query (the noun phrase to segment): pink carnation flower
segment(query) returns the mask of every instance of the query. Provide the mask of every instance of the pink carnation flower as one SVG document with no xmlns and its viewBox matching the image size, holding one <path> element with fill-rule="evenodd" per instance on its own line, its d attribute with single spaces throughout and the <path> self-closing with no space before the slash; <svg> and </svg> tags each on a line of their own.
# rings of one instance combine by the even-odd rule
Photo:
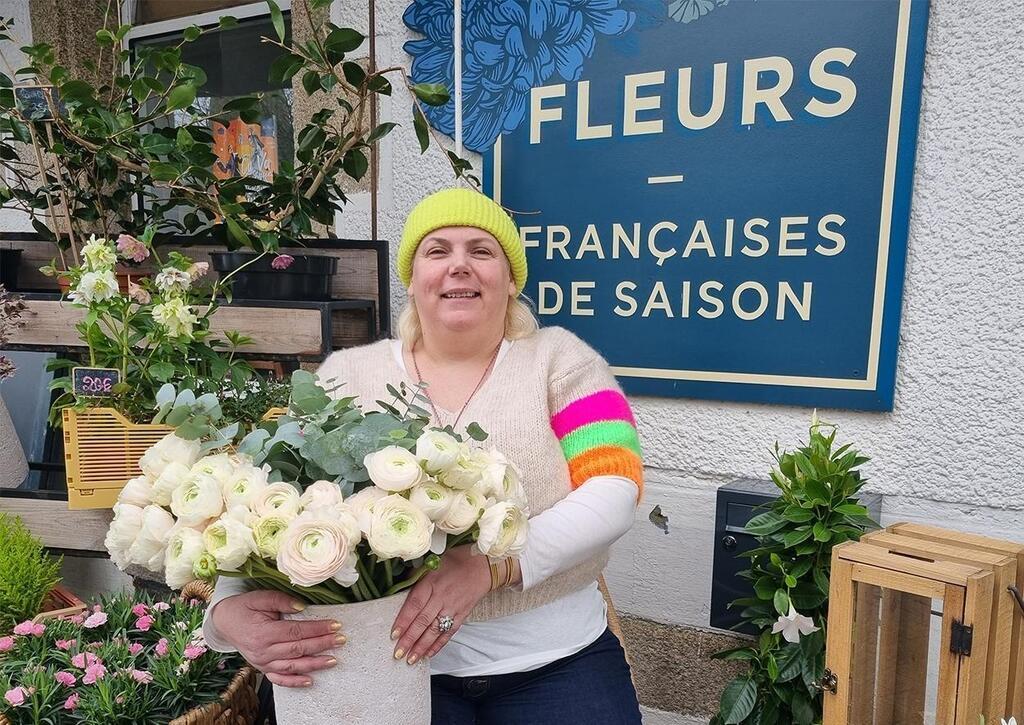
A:
<svg viewBox="0 0 1024 725">
<path fill-rule="evenodd" d="M 74 686 L 77 680 L 75 676 L 71 673 L 67 671 L 60 671 L 55 674 L 56 681 L 65 686 Z"/>
<path fill-rule="evenodd" d="M 155 647 L 155 652 L 158 657 L 162 657 L 167 655 L 169 649 L 168 642 L 167 638 L 160 638 Z"/>
<path fill-rule="evenodd" d="M 77 692 L 68 697 L 63 706 L 65 710 L 73 711 L 78 707 L 80 696 Z"/>
<path fill-rule="evenodd" d="M 131 676 L 137 683 L 146 684 L 153 682 L 153 676 L 150 672 L 133 669 L 131 672 Z"/>
<path fill-rule="evenodd" d="M 62 650 L 67 651 L 75 644 L 76 640 L 72 639 L 65 640 L 61 639 L 55 641 L 55 645 L 58 649 Z"/>
<path fill-rule="evenodd" d="M 136 628 L 142 631 L 148 631 L 151 627 L 155 620 L 154 616 L 146 615 L 139 618 L 136 622 Z"/>
<path fill-rule="evenodd" d="M 98 662 L 86 667 L 84 675 L 82 679 L 83 684 L 93 684 L 98 680 L 103 678 L 106 673 L 106 669 L 104 665 Z"/>
<path fill-rule="evenodd" d="M 136 603 L 132 608 L 132 613 L 137 617 L 142 617 L 148 613 L 148 606 L 144 603 Z"/>
<path fill-rule="evenodd" d="M 27 620 L 13 627 L 13 634 L 25 636 L 27 635 L 36 636 L 41 636 L 45 631 L 45 626 L 39 623 L 35 623 L 30 620 Z"/>
<path fill-rule="evenodd" d="M 85 621 L 83 625 L 86 628 L 96 628 L 105 624 L 108 619 L 108 615 L 104 612 L 98 611 L 88 617 Z"/>
<path fill-rule="evenodd" d="M 99 612 L 103 611 L 102 606 L 103 605 L 98 603 L 93 605 L 92 611 L 95 612 Z"/>
<path fill-rule="evenodd" d="M 166 611 L 170 609 L 170 605 L 166 602 L 161 601 L 153 604 L 153 609 L 157 611 Z"/>
<path fill-rule="evenodd" d="M 15 643 L 14 638 L 10 636 L 0 637 L 0 652 L 4 652 L 8 651 L 12 649 Z"/>
<path fill-rule="evenodd" d="M 29 693 L 24 687 L 19 686 L 11 689 L 5 693 L 4 698 L 9 704 L 15 707 L 22 705 Z"/>
<path fill-rule="evenodd" d="M 80 653 L 71 658 L 71 662 L 74 667 L 81 669 L 85 669 L 96 664 L 102 664 L 102 661 L 94 654 L 90 652 Z"/>
<path fill-rule="evenodd" d="M 289 268 L 294 262 L 294 257 L 286 254 L 279 254 L 271 261 L 271 267 L 276 270 L 284 270 Z"/>
<path fill-rule="evenodd" d="M 149 255 L 149 251 L 145 244 L 131 235 L 125 234 L 121 234 L 116 241 L 116 248 L 123 258 L 139 263 L 145 261 Z"/>
<path fill-rule="evenodd" d="M 184 651 L 184 657 L 189 660 L 193 660 L 199 658 L 207 651 L 206 648 L 201 645 L 188 645 Z"/>
<path fill-rule="evenodd" d="M 144 648 L 142 644 L 136 642 L 129 645 L 129 650 L 130 654 L 134 656 L 141 652 Z"/>
</svg>

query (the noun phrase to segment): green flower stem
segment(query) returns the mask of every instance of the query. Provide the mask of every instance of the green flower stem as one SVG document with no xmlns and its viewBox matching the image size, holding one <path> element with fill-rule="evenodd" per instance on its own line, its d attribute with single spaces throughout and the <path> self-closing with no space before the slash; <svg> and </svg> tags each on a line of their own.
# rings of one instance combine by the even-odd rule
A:
<svg viewBox="0 0 1024 725">
<path fill-rule="evenodd" d="M 391 586 L 384 592 L 384 596 L 390 596 L 399 592 L 413 585 L 427 573 L 432 570 L 429 566 L 424 565 L 419 568 L 408 578 Z"/>
<path fill-rule="evenodd" d="M 372 577 L 368 568 L 361 557 L 357 557 L 357 568 L 364 587 L 371 596 L 370 598 L 376 599 L 380 598 L 380 592 L 374 583 Z"/>
<path fill-rule="evenodd" d="M 385 575 L 385 589 L 389 588 L 394 585 L 391 563 L 391 559 L 385 559 L 383 563 Z"/>
</svg>

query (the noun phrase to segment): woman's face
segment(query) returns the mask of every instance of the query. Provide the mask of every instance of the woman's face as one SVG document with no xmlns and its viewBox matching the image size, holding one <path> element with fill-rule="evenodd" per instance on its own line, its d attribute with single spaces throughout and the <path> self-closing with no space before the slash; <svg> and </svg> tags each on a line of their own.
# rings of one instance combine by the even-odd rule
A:
<svg viewBox="0 0 1024 725">
<path fill-rule="evenodd" d="M 419 245 L 414 259 L 410 292 L 424 328 L 438 325 L 453 331 L 471 330 L 492 327 L 499 331 L 504 331 L 504 320 L 509 299 L 516 291 L 508 261 L 501 246 L 491 234 L 474 227 L 445 227 L 429 233 Z"/>
</svg>

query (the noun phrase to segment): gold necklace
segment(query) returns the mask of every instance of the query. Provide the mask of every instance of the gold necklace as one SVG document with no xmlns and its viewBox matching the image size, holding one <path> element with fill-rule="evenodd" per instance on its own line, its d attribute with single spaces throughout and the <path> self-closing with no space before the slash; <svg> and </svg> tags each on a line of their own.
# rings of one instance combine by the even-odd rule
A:
<svg viewBox="0 0 1024 725">
<path fill-rule="evenodd" d="M 501 347 L 500 341 L 498 345 L 495 349 L 488 364 L 473 390 L 462 406 L 450 427 L 455 428 L 468 405 L 480 388 L 494 365 L 499 351 Z M 433 402 L 432 398 L 424 387 L 422 390 L 438 424 L 441 425 L 443 421 L 438 411 Z M 415 353 L 415 345 L 410 351 L 413 362 L 418 384 L 422 386 L 426 385 L 423 380 L 418 364 Z"/>
</svg>

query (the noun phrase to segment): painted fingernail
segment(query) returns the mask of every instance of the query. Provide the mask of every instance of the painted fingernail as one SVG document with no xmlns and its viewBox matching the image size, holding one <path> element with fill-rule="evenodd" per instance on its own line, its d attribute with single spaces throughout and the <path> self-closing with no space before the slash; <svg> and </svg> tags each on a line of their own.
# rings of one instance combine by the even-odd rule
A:
<svg viewBox="0 0 1024 725">
<path fill-rule="evenodd" d="M 347 642 L 347 638 L 345 635 L 341 634 L 336 637 L 336 643 L 339 645 L 343 645 Z"/>
<path fill-rule="evenodd" d="M 405 654 L 403 649 L 399 648 L 395 650 L 394 657 L 397 660 L 402 659 L 403 655 Z"/>
<path fill-rule="evenodd" d="M 311 687 L 313 683 L 312 680 L 306 680 L 300 685 L 303 687 Z"/>
<path fill-rule="evenodd" d="M 397 628 L 392 631 L 390 636 L 392 641 L 396 640 L 400 637 L 401 633 L 400 629 Z"/>
<path fill-rule="evenodd" d="M 329 667 L 333 667 L 337 665 L 337 661 L 335 658 L 331 657 L 327 659 L 327 666 Z"/>
<path fill-rule="evenodd" d="M 413 654 L 407 659 L 407 663 L 410 665 L 414 665 L 419 658 L 416 654 Z"/>
<path fill-rule="evenodd" d="M 305 607 L 306 608 L 304 604 L 300 602 L 293 601 L 292 604 L 293 609 L 298 612 L 304 611 Z"/>
<path fill-rule="evenodd" d="M 330 624 L 330 628 L 332 632 L 336 632 L 340 630 L 342 626 L 340 622 L 334 621 Z"/>
</svg>

